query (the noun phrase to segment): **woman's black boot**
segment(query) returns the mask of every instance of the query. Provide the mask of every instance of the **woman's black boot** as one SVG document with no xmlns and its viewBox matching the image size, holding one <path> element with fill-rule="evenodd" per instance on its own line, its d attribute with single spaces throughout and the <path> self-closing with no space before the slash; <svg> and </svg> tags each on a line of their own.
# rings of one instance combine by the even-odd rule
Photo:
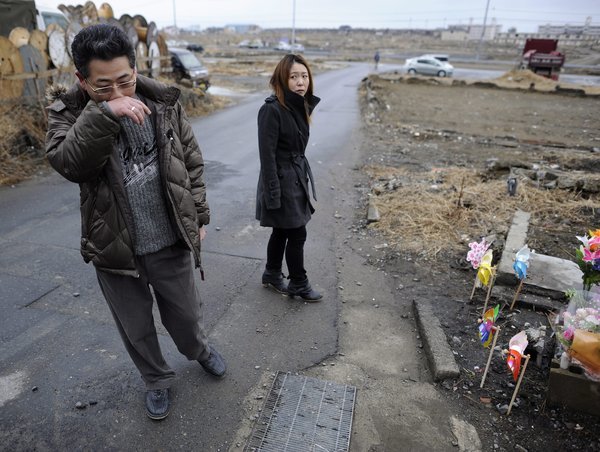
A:
<svg viewBox="0 0 600 452">
<path fill-rule="evenodd" d="M 265 270 L 262 276 L 262 282 L 263 286 L 267 288 L 271 288 L 277 292 L 283 294 L 287 294 L 287 287 L 284 281 L 283 273 L 282 273 L 281 269 L 273 271 L 266 269 Z"/>
<path fill-rule="evenodd" d="M 316 302 L 322 299 L 323 297 L 320 293 L 313 289 L 312 288 L 307 277 L 303 280 L 299 281 L 291 280 L 287 288 L 287 293 L 290 298 L 297 296 L 308 302 Z"/>
</svg>

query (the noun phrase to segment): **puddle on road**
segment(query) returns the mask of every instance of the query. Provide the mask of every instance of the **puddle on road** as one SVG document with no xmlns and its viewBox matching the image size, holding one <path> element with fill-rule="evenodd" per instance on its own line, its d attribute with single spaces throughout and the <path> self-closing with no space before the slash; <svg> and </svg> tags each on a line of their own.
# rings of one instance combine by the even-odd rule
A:
<svg viewBox="0 0 600 452">
<path fill-rule="evenodd" d="M 211 160 L 205 160 L 204 182 L 211 187 L 219 185 L 219 184 L 229 177 L 239 174 L 239 172 L 229 166 L 217 161 Z"/>
<path fill-rule="evenodd" d="M 228 88 L 211 85 L 208 89 L 207 92 L 210 94 L 218 96 L 231 97 L 238 97 L 247 95 L 247 93 L 242 92 L 229 89 Z"/>
</svg>

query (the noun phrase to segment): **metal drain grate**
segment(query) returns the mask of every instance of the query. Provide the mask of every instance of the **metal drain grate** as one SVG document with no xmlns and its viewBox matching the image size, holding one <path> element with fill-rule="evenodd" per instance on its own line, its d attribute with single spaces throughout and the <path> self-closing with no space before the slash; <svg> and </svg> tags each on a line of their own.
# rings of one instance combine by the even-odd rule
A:
<svg viewBox="0 0 600 452">
<path fill-rule="evenodd" d="M 251 437 L 244 452 L 343 452 L 348 451 L 357 388 L 314 378 L 278 372 L 266 400 L 261 414 L 254 427 Z"/>
</svg>

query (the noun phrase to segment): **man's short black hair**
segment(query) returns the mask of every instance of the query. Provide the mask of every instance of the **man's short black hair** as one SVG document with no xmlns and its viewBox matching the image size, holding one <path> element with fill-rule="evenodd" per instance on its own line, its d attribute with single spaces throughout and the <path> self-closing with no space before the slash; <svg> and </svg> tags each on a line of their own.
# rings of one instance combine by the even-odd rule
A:
<svg viewBox="0 0 600 452">
<path fill-rule="evenodd" d="M 121 30 L 113 25 L 103 24 L 97 24 L 82 29 L 75 37 L 71 47 L 74 63 L 77 70 L 86 78 L 89 76 L 89 62 L 94 59 L 109 61 L 119 57 L 126 56 L 132 69 L 135 67 L 135 54 L 133 46 L 127 35 Z"/>
</svg>

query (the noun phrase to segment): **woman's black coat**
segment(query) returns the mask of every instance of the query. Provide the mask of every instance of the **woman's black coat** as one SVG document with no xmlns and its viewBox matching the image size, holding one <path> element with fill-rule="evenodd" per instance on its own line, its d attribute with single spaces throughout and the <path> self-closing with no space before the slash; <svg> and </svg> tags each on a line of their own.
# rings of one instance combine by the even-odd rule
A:
<svg viewBox="0 0 600 452">
<path fill-rule="evenodd" d="M 309 126 L 306 113 L 310 114 L 320 100 L 317 96 L 304 97 L 287 90 L 285 96 L 286 107 L 282 106 L 274 94 L 266 99 L 258 114 L 258 136 L 261 167 L 257 191 L 256 210 L 256 219 L 260 221 L 261 226 L 283 228 L 296 228 L 306 225 L 314 212 L 314 208 L 310 200 L 309 181 L 316 201 L 311 169 L 305 156 L 305 151 L 309 136 Z"/>
</svg>

